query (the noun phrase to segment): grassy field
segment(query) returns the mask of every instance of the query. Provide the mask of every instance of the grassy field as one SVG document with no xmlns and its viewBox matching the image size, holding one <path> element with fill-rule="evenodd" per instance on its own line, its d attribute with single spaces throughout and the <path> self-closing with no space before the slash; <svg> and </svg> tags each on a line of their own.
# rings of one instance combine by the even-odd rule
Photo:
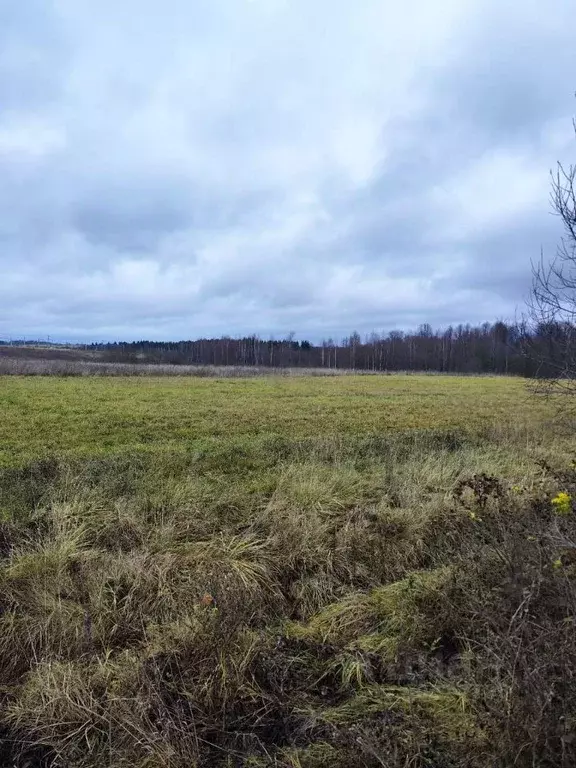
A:
<svg viewBox="0 0 576 768">
<path fill-rule="evenodd" d="M 13 465 L 45 455 L 59 454 L 91 456 L 129 451 L 187 450 L 204 441 L 235 439 L 249 442 L 253 437 L 277 435 L 288 439 L 389 433 L 413 429 L 461 430 L 478 433 L 490 426 L 508 426 L 518 431 L 536 429 L 554 413 L 549 404 L 530 398 L 524 380 L 510 378 L 395 375 L 383 376 L 235 379 L 171 378 L 106 378 L 0 377 L 0 465 Z"/>
<path fill-rule="evenodd" d="M 573 766 L 576 762 L 576 532 L 572 498 L 576 498 L 576 439 L 562 403 L 536 398 L 521 379 L 411 376 L 315 378 L 204 379 L 3 377 L 0 384 L 0 765 L 23 766 L 178 768 L 351 768 L 484 768 L 488 766 Z"/>
</svg>

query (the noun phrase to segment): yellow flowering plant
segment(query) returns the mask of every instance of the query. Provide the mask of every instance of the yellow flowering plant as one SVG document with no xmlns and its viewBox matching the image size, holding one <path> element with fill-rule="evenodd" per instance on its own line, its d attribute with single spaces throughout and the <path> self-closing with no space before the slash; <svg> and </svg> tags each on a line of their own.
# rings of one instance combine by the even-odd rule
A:
<svg viewBox="0 0 576 768">
<path fill-rule="evenodd" d="M 563 491 L 557 494 L 551 501 L 556 514 L 561 515 L 569 515 L 572 510 L 572 500 L 570 495 Z"/>
</svg>

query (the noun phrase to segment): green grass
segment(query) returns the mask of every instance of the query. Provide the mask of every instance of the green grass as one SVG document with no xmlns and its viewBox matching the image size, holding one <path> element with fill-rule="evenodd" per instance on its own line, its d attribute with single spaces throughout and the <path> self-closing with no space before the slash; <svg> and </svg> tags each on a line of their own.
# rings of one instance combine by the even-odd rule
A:
<svg viewBox="0 0 576 768">
<path fill-rule="evenodd" d="M 150 378 L 104 378 L 0 377 L 0 465 L 16 465 L 36 457 L 55 454 L 87 456 L 139 451 L 186 450 L 205 440 L 232 439 L 250 441 L 253 437 L 275 435 L 292 439 L 319 436 L 363 435 L 412 429 L 454 429 L 478 432 L 490 425 L 514 425 L 515 429 L 533 428 L 553 412 L 550 407 L 530 399 L 524 381 L 515 378 L 397 375 L 372 377 L 306 378 L 272 378 L 229 380 Z"/>
<path fill-rule="evenodd" d="M 568 766 L 576 765 L 576 595 L 575 438 L 567 417 L 558 417 L 558 403 L 530 396 L 524 381 L 513 379 L 419 376 L 219 380 L 176 379 L 3 378 L 0 387 L 0 764 L 12 766 L 178 768 L 456 768 Z M 551 501 L 561 490 L 570 498 L 560 516 Z"/>
</svg>

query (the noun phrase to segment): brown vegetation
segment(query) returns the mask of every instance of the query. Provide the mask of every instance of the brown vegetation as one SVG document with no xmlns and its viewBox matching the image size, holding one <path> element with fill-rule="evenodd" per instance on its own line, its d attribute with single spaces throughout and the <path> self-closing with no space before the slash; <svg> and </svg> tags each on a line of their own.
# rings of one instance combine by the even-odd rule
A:
<svg viewBox="0 0 576 768">
<path fill-rule="evenodd" d="M 551 500 L 560 490 L 571 498 L 576 492 L 576 472 L 547 451 L 507 479 L 494 474 L 500 448 L 437 435 L 435 440 L 407 441 L 399 434 L 368 441 L 270 441 L 266 446 L 214 448 L 201 454 L 38 462 L 0 474 L 0 683 L 2 694 L 3 764 L 79 766 L 251 766 L 255 768 L 347 768 L 351 766 L 573 766 L 576 760 L 576 632 L 576 524 L 571 508 L 560 515 Z"/>
</svg>

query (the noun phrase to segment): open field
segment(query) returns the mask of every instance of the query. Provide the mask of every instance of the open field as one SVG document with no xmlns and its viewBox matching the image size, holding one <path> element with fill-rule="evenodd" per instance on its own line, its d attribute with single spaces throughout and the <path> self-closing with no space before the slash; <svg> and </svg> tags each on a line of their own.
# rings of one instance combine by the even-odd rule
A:
<svg viewBox="0 0 576 768">
<path fill-rule="evenodd" d="M 122 452 L 170 450 L 193 451 L 204 443 L 225 440 L 247 441 L 275 436 L 287 439 L 357 435 L 372 435 L 409 430 L 461 430 L 474 435 L 493 428 L 533 434 L 556 412 L 553 405 L 530 397 L 525 380 L 499 377 L 448 377 L 420 375 L 394 375 L 390 376 L 300 377 L 243 379 L 113 378 L 0 377 L 0 465 L 16 464 L 45 455 L 61 454 L 90 456 Z"/>
<path fill-rule="evenodd" d="M 558 418 L 559 404 L 530 395 L 523 380 L 408 375 L 237 379 L 0 377 L 0 764 L 20 766 L 282 768 L 484 768 L 488 766 L 573 766 L 576 762 L 576 526 L 571 500 L 576 497 L 576 441 L 569 417 Z"/>
</svg>

